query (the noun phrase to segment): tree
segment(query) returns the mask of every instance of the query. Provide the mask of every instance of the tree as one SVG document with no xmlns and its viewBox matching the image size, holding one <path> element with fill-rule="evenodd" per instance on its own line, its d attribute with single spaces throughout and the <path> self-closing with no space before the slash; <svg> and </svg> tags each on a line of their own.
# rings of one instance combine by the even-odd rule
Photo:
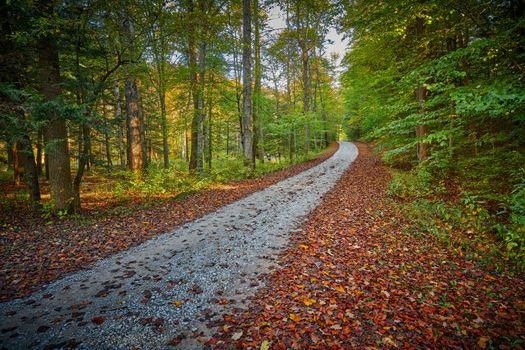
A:
<svg viewBox="0 0 525 350">
<path fill-rule="evenodd" d="M 243 0 L 243 53 L 242 57 L 243 77 L 243 102 L 242 106 L 243 124 L 244 128 L 243 133 L 244 161 L 245 165 L 249 166 L 253 169 L 255 169 L 255 161 L 253 145 L 252 114 L 252 95 L 251 62 L 251 0 Z"/>
<path fill-rule="evenodd" d="M 45 131 L 47 160 L 49 171 L 49 179 L 51 195 L 56 209 L 73 211 L 73 200 L 74 196 L 73 192 L 70 165 L 70 160 L 66 120 L 59 110 L 60 80 L 60 66 L 58 49 L 56 45 L 56 38 L 51 31 L 42 36 L 38 42 L 40 91 L 48 104 L 48 122 Z M 43 20 L 51 20 L 54 13 L 53 2 L 41 1 L 35 4 Z"/>
</svg>

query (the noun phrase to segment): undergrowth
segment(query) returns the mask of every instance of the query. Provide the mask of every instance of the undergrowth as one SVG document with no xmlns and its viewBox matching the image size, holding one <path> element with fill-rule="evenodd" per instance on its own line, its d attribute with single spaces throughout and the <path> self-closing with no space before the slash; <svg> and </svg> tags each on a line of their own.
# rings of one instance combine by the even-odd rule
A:
<svg viewBox="0 0 525 350">
<path fill-rule="evenodd" d="M 444 182 L 452 180 L 433 174 L 428 168 L 420 167 L 408 171 L 392 170 L 392 179 L 389 185 L 388 192 L 401 206 L 405 214 L 412 224 L 412 230 L 433 235 L 460 254 L 477 261 L 488 268 L 521 273 L 525 270 L 525 183 L 517 183 L 510 195 L 490 196 L 470 191 L 460 184 L 452 194 Z"/>
<path fill-rule="evenodd" d="M 318 157 L 325 150 L 305 155 L 296 156 L 292 162 L 286 161 L 267 161 L 263 162 L 257 161 L 256 170 L 252 171 L 244 165 L 242 161 L 231 157 L 214 159 L 212 168 L 204 170 L 203 174 L 199 176 L 189 173 L 184 162 L 172 162 L 170 169 L 163 169 L 161 164 L 151 164 L 145 173 L 141 174 L 134 173 L 128 170 L 121 170 L 112 174 L 113 180 L 111 186 L 111 190 L 115 197 L 123 199 L 131 194 L 138 195 L 142 197 L 161 197 L 178 198 L 183 197 L 187 193 L 191 193 L 203 190 L 215 184 L 219 184 L 259 177 Z"/>
</svg>

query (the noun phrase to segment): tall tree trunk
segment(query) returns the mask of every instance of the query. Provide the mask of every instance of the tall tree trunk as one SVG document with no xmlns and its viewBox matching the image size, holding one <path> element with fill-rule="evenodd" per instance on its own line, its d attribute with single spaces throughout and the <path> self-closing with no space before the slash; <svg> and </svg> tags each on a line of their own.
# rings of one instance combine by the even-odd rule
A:
<svg viewBox="0 0 525 350">
<path fill-rule="evenodd" d="M 16 153 L 16 157 L 18 161 L 23 167 L 23 172 L 25 180 L 29 187 L 30 191 L 29 197 L 32 209 L 36 210 L 40 209 L 40 202 L 41 198 L 40 189 L 38 178 L 38 170 L 36 164 L 31 141 L 27 130 L 22 130 L 21 134 L 17 139 L 15 143 Z M 22 121 L 21 125 L 23 125 L 24 113 L 20 110 L 18 118 Z"/>
<path fill-rule="evenodd" d="M 254 18 L 254 49 L 255 57 L 254 78 L 253 114 L 254 132 L 253 130 L 254 138 L 253 143 L 254 155 L 258 157 L 262 163 L 264 160 L 264 139 L 260 112 L 261 90 L 261 81 L 262 75 L 261 54 L 260 31 L 261 26 L 259 12 L 259 0 L 254 0 L 254 8 L 253 12 Z"/>
<path fill-rule="evenodd" d="M 17 148 L 20 149 L 20 157 L 24 163 L 25 173 L 26 180 L 29 186 L 30 190 L 30 200 L 31 206 L 34 210 L 38 210 L 40 207 L 40 202 L 41 198 L 37 167 L 36 167 L 34 155 L 29 136 L 25 135 L 17 141 Z"/>
<path fill-rule="evenodd" d="M 213 100 L 214 78 L 213 74 L 210 74 L 210 83 L 208 84 L 207 101 L 207 114 L 206 121 L 204 127 L 205 134 L 204 137 L 205 144 L 204 145 L 204 157 L 210 171 L 212 167 L 212 128 L 213 106 L 214 102 Z"/>
<path fill-rule="evenodd" d="M 303 103 L 304 125 L 304 152 L 308 153 L 310 148 L 309 141 L 309 124 L 308 115 L 310 107 L 309 100 L 310 95 L 309 82 L 309 76 L 308 72 L 309 60 L 308 50 L 307 47 L 302 47 L 302 69 L 303 91 Z"/>
<path fill-rule="evenodd" d="M 119 84 L 117 80 L 115 80 L 114 85 L 115 114 L 114 119 L 115 117 L 115 124 L 117 125 L 118 141 L 119 154 L 120 164 L 122 167 L 125 163 L 125 158 L 126 160 L 125 151 L 123 137 L 123 122 L 121 104 L 120 89 Z"/>
<path fill-rule="evenodd" d="M 110 136 L 108 131 L 104 131 L 104 146 L 107 164 L 108 167 L 113 165 L 112 164 L 111 154 L 110 141 Z M 107 114 L 106 105 L 104 102 L 103 107 L 103 112 L 104 120 L 107 121 Z"/>
<path fill-rule="evenodd" d="M 36 165 L 38 177 L 39 176 L 43 175 L 43 135 L 42 130 L 39 129 L 37 135 L 37 140 L 36 144 L 37 148 Z"/>
<path fill-rule="evenodd" d="M 128 147 L 129 167 L 133 172 L 139 172 L 144 169 L 143 148 L 141 133 L 142 128 L 140 114 L 138 93 L 135 80 L 128 75 L 125 82 L 125 94 L 126 104 L 127 122 L 128 138 L 127 143 Z"/>
<path fill-rule="evenodd" d="M 199 79 L 197 101 L 197 169 L 197 173 L 200 175 L 203 171 L 204 140 L 204 124 L 203 122 L 205 118 L 204 99 L 205 83 L 206 61 L 206 45 L 205 41 L 201 38 L 198 52 L 199 66 Z M 201 4 L 205 2 L 202 0 Z M 201 12 L 203 9 L 201 7 Z"/>
<path fill-rule="evenodd" d="M 143 164 L 142 168 L 145 169 L 147 168 L 149 162 L 147 148 L 146 127 L 146 123 L 143 106 L 142 101 L 142 97 L 140 89 L 135 80 L 135 85 L 137 93 L 139 113 L 140 127 L 140 139 L 142 150 L 142 159 L 143 157 L 142 164 Z"/>
<path fill-rule="evenodd" d="M 45 174 L 44 174 L 47 181 L 49 181 L 49 154 L 47 150 L 45 150 L 45 146 L 47 143 L 47 141 L 45 132 L 44 130 L 43 137 L 44 155 L 44 166 Z"/>
<path fill-rule="evenodd" d="M 291 99 L 292 101 L 291 94 L 291 42 L 292 41 L 288 40 L 286 46 L 287 55 L 286 56 L 286 93 L 287 113 L 290 113 Z M 287 31 L 291 30 L 290 20 L 289 5 L 287 1 L 286 8 L 286 23 Z"/>
<path fill-rule="evenodd" d="M 108 132 L 106 132 L 104 133 L 105 139 L 105 149 L 107 164 L 107 166 L 111 166 L 113 165 L 111 156 L 110 137 Z"/>
<path fill-rule="evenodd" d="M 145 159 L 144 131 L 140 97 L 136 79 L 133 70 L 133 66 L 126 69 L 125 90 L 127 138 L 128 167 L 135 172 L 140 172 L 144 170 L 146 164 Z M 135 52 L 135 39 L 133 17 L 131 12 L 132 8 L 128 4 L 125 8 L 125 37 L 129 44 L 129 58 L 130 62 L 136 61 Z"/>
<path fill-rule="evenodd" d="M 81 137 L 78 142 L 82 144 L 82 150 L 79 154 L 79 163 L 77 172 L 73 182 L 74 199 L 73 204 L 76 212 L 79 212 L 81 208 L 80 189 L 81 181 L 85 170 L 89 161 L 90 154 L 88 152 L 91 147 L 90 132 L 90 127 L 85 123 L 81 123 L 82 132 L 80 133 Z"/>
<path fill-rule="evenodd" d="M 6 145 L 7 160 L 7 164 L 8 170 L 9 170 L 13 168 L 14 155 L 13 154 L 13 144 L 7 140 Z"/>
<path fill-rule="evenodd" d="M 159 88 L 159 98 L 161 110 L 161 126 L 162 130 L 163 150 L 163 163 L 164 169 L 169 169 L 169 151 L 168 136 L 167 117 L 166 106 L 164 86 L 162 82 Z"/>
<path fill-rule="evenodd" d="M 60 116 L 58 111 L 51 110 L 45 132 L 45 138 L 47 143 L 46 151 L 47 157 L 46 164 L 49 170 L 49 181 L 51 196 L 56 210 L 68 210 L 73 211 L 73 200 L 74 196 L 73 192 L 70 165 L 70 159 L 68 141 L 68 134 L 65 119 Z M 60 95 L 60 88 L 59 57 L 55 39 L 49 34 L 40 39 L 38 50 L 39 50 L 39 67 L 40 89 L 43 95 L 47 101 L 53 101 Z M 51 15 L 53 11 L 52 4 L 46 4 L 47 12 Z"/>
<path fill-rule="evenodd" d="M 420 84 L 416 90 L 416 98 L 418 102 L 419 106 L 419 113 L 423 113 L 425 108 L 425 103 L 426 99 L 427 91 L 426 87 Z M 425 31 L 424 22 L 424 18 L 418 16 L 416 24 L 416 35 L 420 44 L 424 39 Z M 424 160 L 428 157 L 428 144 L 421 142 L 417 142 L 417 157 L 420 162 Z M 420 139 L 424 137 L 428 134 L 427 125 L 421 124 L 416 126 L 416 138 Z M 424 52 L 424 48 L 420 47 L 419 46 L 418 51 L 419 55 L 423 58 Z"/>
<path fill-rule="evenodd" d="M 21 153 L 18 143 L 14 142 L 11 149 L 12 149 L 12 157 L 13 173 L 15 185 L 15 187 L 20 187 L 22 184 L 23 177 L 25 172 L 23 158 L 22 160 Z"/>
<path fill-rule="evenodd" d="M 253 142 L 252 125 L 252 114 L 251 101 L 252 97 L 251 60 L 251 8 L 250 4 L 251 0 L 243 0 L 243 55 L 242 59 L 243 63 L 243 105 L 244 143 L 244 159 L 245 165 L 250 166 L 252 170 L 255 168 L 255 157 L 254 159 L 252 140 Z"/>
<path fill-rule="evenodd" d="M 188 0 L 187 3 L 188 9 L 188 13 L 190 17 L 190 29 L 188 33 L 188 60 L 190 76 L 190 88 L 193 99 L 194 110 L 193 117 L 191 121 L 191 147 L 189 165 L 190 172 L 194 172 L 197 171 L 198 148 L 198 131 L 200 126 L 198 122 L 199 115 L 198 110 L 199 105 L 198 98 L 197 73 L 197 58 L 196 41 L 195 36 L 197 27 L 196 20 L 195 8 L 193 0 Z"/>
</svg>

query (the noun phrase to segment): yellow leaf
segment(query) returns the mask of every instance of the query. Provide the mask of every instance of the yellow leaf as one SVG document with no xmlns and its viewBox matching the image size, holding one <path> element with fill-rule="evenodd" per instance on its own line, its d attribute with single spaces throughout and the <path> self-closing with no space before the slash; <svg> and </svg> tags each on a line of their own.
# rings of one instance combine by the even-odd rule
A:
<svg viewBox="0 0 525 350">
<path fill-rule="evenodd" d="M 303 301 L 303 302 L 306 306 L 310 306 L 315 303 L 316 303 L 316 300 L 308 298 Z"/>
<path fill-rule="evenodd" d="M 261 343 L 260 350 L 269 350 L 269 344 L 268 340 L 265 340 Z"/>
<path fill-rule="evenodd" d="M 334 289 L 336 289 L 336 291 L 340 292 L 344 292 L 345 290 L 346 289 L 342 286 L 338 286 Z"/>
<path fill-rule="evenodd" d="M 169 303 L 167 304 L 176 305 L 178 307 L 180 307 L 182 305 L 182 301 L 178 300 L 174 301 L 167 302 Z"/>
<path fill-rule="evenodd" d="M 292 313 L 288 315 L 290 316 L 289 317 L 292 321 L 297 322 L 301 320 L 300 316 Z"/>
<path fill-rule="evenodd" d="M 478 341 L 478 345 L 480 348 L 485 349 L 487 345 L 487 342 L 491 339 L 488 337 L 482 337 L 484 336 L 480 337 Z"/>
<path fill-rule="evenodd" d="M 299 247 L 305 250 L 306 250 L 310 247 L 309 246 L 304 244 L 300 244 Z"/>
</svg>

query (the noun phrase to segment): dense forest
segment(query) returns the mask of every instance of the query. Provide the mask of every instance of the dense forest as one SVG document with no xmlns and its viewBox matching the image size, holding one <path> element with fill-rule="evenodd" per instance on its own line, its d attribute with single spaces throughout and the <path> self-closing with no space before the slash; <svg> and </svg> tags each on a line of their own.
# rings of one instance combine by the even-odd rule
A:
<svg viewBox="0 0 525 350">
<path fill-rule="evenodd" d="M 481 245 L 482 236 L 496 237 L 508 257 L 523 267 L 525 259 L 525 49 L 525 4 L 521 1 L 365 1 L 353 3 L 343 24 L 351 33 L 354 44 L 345 58 L 347 68 L 342 79 L 347 121 L 345 128 L 350 138 L 362 138 L 376 143 L 385 160 L 394 166 L 394 176 L 389 192 L 406 202 L 414 217 L 427 229 L 451 241 L 459 229 L 466 231 L 467 237 L 460 244 Z"/>
<path fill-rule="evenodd" d="M 241 176 L 253 176 L 259 167 L 263 172 L 311 157 L 338 138 L 343 113 L 339 95 L 335 89 L 337 57 L 329 57 L 325 48 L 329 28 L 334 25 L 336 6 L 315 1 L 215 1 L 193 0 L 172 2 L 160 1 L 17 1 L 4 3 L 2 11 L 1 113 L 1 138 L 4 144 L 3 161 L 9 169 L 5 176 L 13 176 L 17 186 L 28 184 L 30 204 L 37 210 L 42 207 L 55 212 L 72 214 L 80 211 L 84 175 L 98 173 L 111 182 L 117 177 L 165 191 L 169 181 L 174 187 L 188 178 L 230 179 Z M 268 24 L 270 10 L 282 18 L 283 28 L 271 28 Z M 48 180 L 50 196 L 43 199 L 38 179 L 44 177 Z"/>
<path fill-rule="evenodd" d="M 318 155 L 344 132 L 348 139 L 372 142 L 392 169 L 393 177 L 389 190 L 426 229 L 453 241 L 455 229 L 463 230 L 468 238 L 459 244 L 475 244 L 489 236 L 505 255 L 522 266 L 525 257 L 524 54 L 524 4 L 520 1 L 317 1 L 313 0 L 173 1 L 87 1 L 8 1 L 2 5 L 0 112 L 3 180 L 14 183 L 10 196 L 2 197 L 6 208 L 25 206 L 47 218 L 80 213 L 85 194 L 91 198 L 88 207 L 136 190 L 147 197 L 198 190 L 205 183 L 253 177 Z M 351 41 L 339 76 L 338 57 L 327 53 L 328 33 L 334 27 Z M 270 15 L 279 18 L 282 28 L 270 24 Z M 89 191 L 105 193 L 95 201 Z"/>
</svg>

